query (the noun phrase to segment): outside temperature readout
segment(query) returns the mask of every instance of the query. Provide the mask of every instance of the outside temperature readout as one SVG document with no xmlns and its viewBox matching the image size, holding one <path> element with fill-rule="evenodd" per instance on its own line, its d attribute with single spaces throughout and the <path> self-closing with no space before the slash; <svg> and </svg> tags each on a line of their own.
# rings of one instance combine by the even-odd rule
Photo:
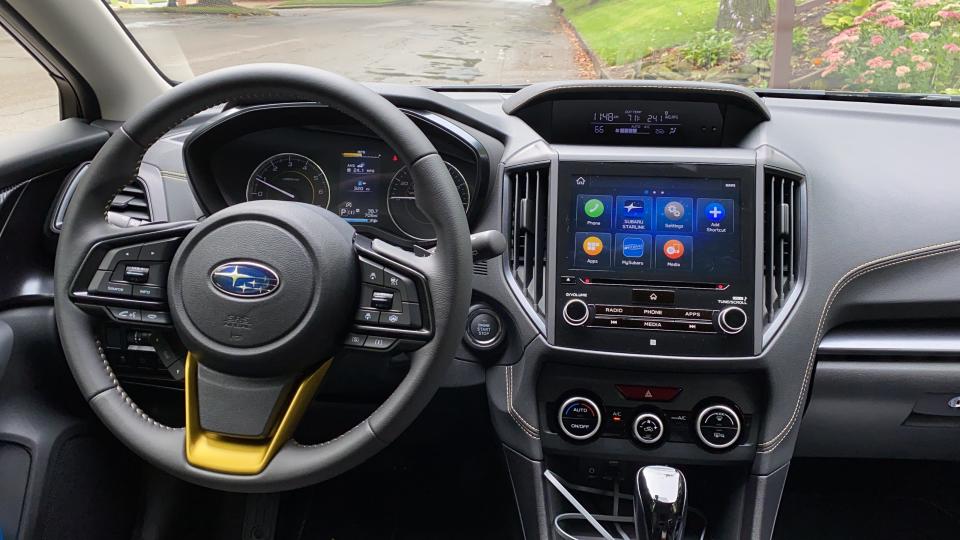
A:
<svg viewBox="0 0 960 540">
<path fill-rule="evenodd" d="M 622 112 L 602 111 L 593 113 L 592 125 L 595 134 L 603 134 L 609 131 L 622 135 L 638 135 L 675 136 L 680 134 L 681 123 L 679 112 L 668 110 L 652 112 L 640 110 L 626 110 Z"/>
<path fill-rule="evenodd" d="M 723 118 L 718 104 L 701 102 L 617 100 L 567 100 L 554 102 L 552 131 L 555 142 L 582 144 L 688 146 L 717 146 L 721 137 Z"/>
</svg>

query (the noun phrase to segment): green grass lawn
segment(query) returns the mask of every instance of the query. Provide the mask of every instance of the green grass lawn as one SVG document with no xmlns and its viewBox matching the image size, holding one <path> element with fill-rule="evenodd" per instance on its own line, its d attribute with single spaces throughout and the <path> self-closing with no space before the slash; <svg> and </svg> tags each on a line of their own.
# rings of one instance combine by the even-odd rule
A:
<svg viewBox="0 0 960 540">
<path fill-rule="evenodd" d="M 591 6 L 588 0 L 556 0 L 566 16 L 596 55 L 609 65 L 624 64 L 642 57 L 657 49 L 683 44 L 698 32 L 714 28 L 719 4 L 718 0 L 598 0 Z"/>
<path fill-rule="evenodd" d="M 285 8 L 298 7 L 319 7 L 341 5 L 378 5 L 398 3 L 399 0 L 283 0 L 277 7 Z"/>
</svg>

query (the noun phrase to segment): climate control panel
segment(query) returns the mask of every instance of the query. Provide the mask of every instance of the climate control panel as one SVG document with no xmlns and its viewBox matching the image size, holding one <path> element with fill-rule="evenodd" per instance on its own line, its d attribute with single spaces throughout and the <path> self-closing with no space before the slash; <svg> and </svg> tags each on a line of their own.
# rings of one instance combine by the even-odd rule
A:
<svg viewBox="0 0 960 540">
<path fill-rule="evenodd" d="M 721 452 L 730 449 L 743 439 L 751 416 L 743 414 L 734 402 L 720 398 L 703 399 L 693 410 L 677 410 L 670 407 L 645 403 L 634 407 L 604 406 L 597 397 L 590 396 L 588 392 L 574 392 L 556 404 L 556 424 L 558 433 L 568 441 L 582 444 L 601 438 L 629 439 L 642 448 L 655 448 L 666 442 L 697 444 L 704 449 L 713 452 Z M 655 394 L 650 387 L 644 393 L 654 400 L 659 396 L 677 395 L 668 388 L 658 388 Z"/>
</svg>

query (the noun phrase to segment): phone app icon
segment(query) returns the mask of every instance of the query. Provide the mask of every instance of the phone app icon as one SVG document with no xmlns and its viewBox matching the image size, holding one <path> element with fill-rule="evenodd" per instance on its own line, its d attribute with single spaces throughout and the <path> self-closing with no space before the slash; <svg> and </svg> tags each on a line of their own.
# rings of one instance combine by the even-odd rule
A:
<svg viewBox="0 0 960 540">
<path fill-rule="evenodd" d="M 604 247 L 603 242 L 598 236 L 590 236 L 583 240 L 582 247 L 583 251 L 589 256 L 594 257 L 602 253 Z"/>
<path fill-rule="evenodd" d="M 605 206 L 601 200 L 596 198 L 588 199 L 584 205 L 584 212 L 588 217 L 593 218 L 597 218 L 602 215 L 605 209 Z"/>
<path fill-rule="evenodd" d="M 586 230 L 609 231 L 612 225 L 612 218 L 614 213 L 613 198 L 611 195 L 583 194 L 577 196 L 577 227 L 582 230 Z"/>
<path fill-rule="evenodd" d="M 685 250 L 683 243 L 681 241 L 674 239 L 665 241 L 663 248 L 663 253 L 668 259 L 675 260 L 683 257 Z"/>
</svg>

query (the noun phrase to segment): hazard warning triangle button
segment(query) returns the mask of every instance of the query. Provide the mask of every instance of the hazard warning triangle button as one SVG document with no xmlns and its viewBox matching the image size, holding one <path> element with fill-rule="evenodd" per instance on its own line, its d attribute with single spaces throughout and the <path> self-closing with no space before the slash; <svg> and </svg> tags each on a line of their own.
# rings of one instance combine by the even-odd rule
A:
<svg viewBox="0 0 960 540">
<path fill-rule="evenodd" d="M 616 387 L 619 393 L 626 399 L 636 401 L 667 402 L 671 401 L 677 397 L 682 390 L 681 388 L 673 387 L 630 385 L 617 384 Z"/>
</svg>

